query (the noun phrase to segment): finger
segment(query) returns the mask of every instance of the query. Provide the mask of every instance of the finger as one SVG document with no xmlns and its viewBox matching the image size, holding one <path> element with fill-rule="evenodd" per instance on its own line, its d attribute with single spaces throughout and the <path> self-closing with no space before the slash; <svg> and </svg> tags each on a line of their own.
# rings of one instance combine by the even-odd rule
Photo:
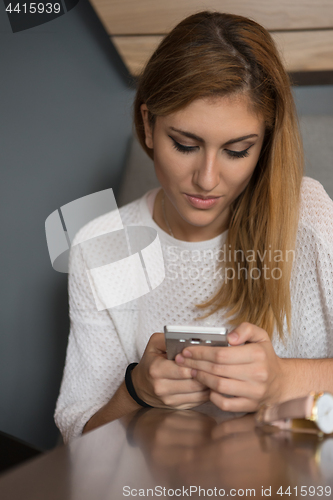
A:
<svg viewBox="0 0 333 500">
<path fill-rule="evenodd" d="M 155 352 L 159 353 L 161 352 L 165 353 L 166 352 L 166 348 L 165 339 L 164 333 L 158 332 L 152 334 L 149 340 L 147 345 L 147 349 L 151 352 Z"/>
<path fill-rule="evenodd" d="M 216 405 L 219 408 L 224 411 L 231 412 L 253 412 L 257 410 L 258 404 L 257 402 L 247 398 L 243 397 L 227 398 L 220 394 L 215 392 L 216 391 L 211 391 L 210 396 L 210 401 Z"/>
<path fill-rule="evenodd" d="M 197 392 L 202 392 L 207 390 L 207 386 L 203 385 L 200 381 L 194 379 L 182 380 L 158 379 L 153 385 L 154 391 L 156 396 L 160 398 L 167 396 L 179 394 L 185 394 Z"/>
<path fill-rule="evenodd" d="M 250 363 L 242 365 L 236 364 L 235 365 L 214 363 L 207 361 L 196 360 L 189 358 L 184 358 L 184 363 L 180 366 L 184 366 L 198 371 L 202 371 L 216 376 L 221 377 L 243 381 L 246 381 L 250 379 L 254 380 L 258 379 L 258 383 L 262 380 L 260 379 L 261 371 L 259 373 L 254 363 Z"/>
<path fill-rule="evenodd" d="M 191 370 L 189 367 L 182 366 L 178 366 L 173 360 L 168 360 L 162 357 L 158 356 L 154 360 L 149 367 L 149 376 L 153 379 L 171 379 L 175 380 L 192 379 Z"/>
<path fill-rule="evenodd" d="M 244 364 L 253 362 L 253 353 L 256 348 L 254 344 L 246 344 L 248 345 L 224 347 L 218 347 L 200 346 L 186 347 L 181 354 L 178 354 L 175 359 L 176 363 L 185 366 L 190 366 L 190 364 L 185 363 L 184 360 L 202 360 L 220 364 Z"/>
<path fill-rule="evenodd" d="M 270 341 L 268 334 L 265 330 L 257 326 L 247 322 L 244 322 L 237 326 L 234 330 L 228 334 L 228 338 L 229 344 L 234 346 L 248 342 L 257 342 Z"/>
<path fill-rule="evenodd" d="M 163 403 L 167 406 L 174 408 L 181 409 L 189 409 L 193 407 L 203 403 L 209 401 L 210 395 L 210 391 L 206 389 L 205 391 L 202 391 L 185 394 L 175 394 L 167 396 L 163 398 Z"/>
<path fill-rule="evenodd" d="M 260 399 L 263 395 L 263 388 L 261 384 L 257 384 L 253 383 L 220 377 L 204 372 L 198 371 L 196 375 L 196 379 L 204 385 L 208 387 L 214 391 L 221 394 L 225 394 L 230 396 L 243 397 L 250 399 Z"/>
</svg>

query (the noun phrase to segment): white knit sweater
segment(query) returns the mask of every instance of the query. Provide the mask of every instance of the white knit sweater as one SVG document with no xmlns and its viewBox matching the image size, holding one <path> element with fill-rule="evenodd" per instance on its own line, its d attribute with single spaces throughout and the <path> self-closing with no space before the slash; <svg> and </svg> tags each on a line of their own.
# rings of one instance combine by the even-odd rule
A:
<svg viewBox="0 0 333 500">
<path fill-rule="evenodd" d="M 216 266 L 218 257 L 227 235 L 227 231 L 210 240 L 201 242 L 188 242 L 175 239 L 161 229 L 152 218 L 154 200 L 159 188 L 148 192 L 141 198 L 119 209 L 121 220 L 124 226 L 136 225 L 151 226 L 157 230 L 162 249 L 166 275 L 164 281 L 148 294 L 125 304 L 109 309 L 97 310 L 91 286 L 88 280 L 82 253 L 71 251 L 69 275 L 69 301 L 71 325 L 64 373 L 55 413 L 55 420 L 66 442 L 81 434 L 83 427 L 90 417 L 110 399 L 123 380 L 127 364 L 140 360 L 150 336 L 155 332 L 162 332 L 165 324 L 227 325 L 221 310 L 203 320 L 193 321 L 204 313 L 194 306 L 205 301 L 221 286 L 221 276 Z M 292 334 L 282 344 L 275 331 L 273 345 L 279 357 L 310 358 L 333 357 L 333 202 L 318 181 L 304 176 L 302 184 L 301 207 L 295 255 L 291 281 L 292 317 Z M 119 229 L 119 219 L 114 212 L 110 212 L 86 224 L 77 234 L 72 246 L 84 240 L 90 240 L 90 253 L 96 261 L 94 267 L 110 261 L 111 249 L 102 235 Z M 119 232 L 118 250 L 125 246 Z"/>
</svg>

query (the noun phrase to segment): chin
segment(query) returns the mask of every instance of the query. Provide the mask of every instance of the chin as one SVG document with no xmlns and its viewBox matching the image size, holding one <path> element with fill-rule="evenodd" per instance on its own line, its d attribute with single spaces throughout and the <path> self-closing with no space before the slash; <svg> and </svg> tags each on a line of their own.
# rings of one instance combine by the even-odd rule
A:
<svg viewBox="0 0 333 500">
<path fill-rule="evenodd" d="M 206 217 L 181 217 L 187 222 L 193 226 L 200 228 L 208 227 L 209 226 L 213 223 L 214 223 L 215 219 L 214 217 L 210 218 Z"/>
</svg>

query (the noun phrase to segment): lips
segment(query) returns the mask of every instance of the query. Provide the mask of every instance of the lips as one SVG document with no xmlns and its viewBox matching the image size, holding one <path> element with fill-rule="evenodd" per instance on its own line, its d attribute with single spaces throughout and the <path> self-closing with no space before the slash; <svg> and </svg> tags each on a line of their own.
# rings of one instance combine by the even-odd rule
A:
<svg viewBox="0 0 333 500">
<path fill-rule="evenodd" d="M 187 200 L 190 204 L 196 208 L 205 209 L 207 209 L 217 204 L 220 197 L 204 197 L 196 195 L 189 195 L 184 193 L 184 195 Z"/>
<path fill-rule="evenodd" d="M 221 196 L 211 196 L 205 197 L 201 195 L 194 195 L 185 193 L 186 195 L 191 197 L 193 198 L 197 198 L 205 200 L 208 199 L 216 199 L 220 197 Z"/>
</svg>

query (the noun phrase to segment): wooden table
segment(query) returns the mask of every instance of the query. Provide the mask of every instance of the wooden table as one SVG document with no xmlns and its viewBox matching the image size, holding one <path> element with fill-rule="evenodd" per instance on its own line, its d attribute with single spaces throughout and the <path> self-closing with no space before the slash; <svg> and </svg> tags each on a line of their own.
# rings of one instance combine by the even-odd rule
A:
<svg viewBox="0 0 333 500">
<path fill-rule="evenodd" d="M 118 500 L 126 498 L 196 498 L 246 497 L 286 499 L 291 498 L 333 498 L 333 436 L 322 440 L 312 435 L 265 431 L 255 428 L 253 414 L 225 421 L 223 415 L 209 414 L 196 411 L 177 411 L 152 409 L 140 411 L 108 424 L 76 439 L 69 446 L 62 446 L 0 476 L 0 500 Z"/>
</svg>

